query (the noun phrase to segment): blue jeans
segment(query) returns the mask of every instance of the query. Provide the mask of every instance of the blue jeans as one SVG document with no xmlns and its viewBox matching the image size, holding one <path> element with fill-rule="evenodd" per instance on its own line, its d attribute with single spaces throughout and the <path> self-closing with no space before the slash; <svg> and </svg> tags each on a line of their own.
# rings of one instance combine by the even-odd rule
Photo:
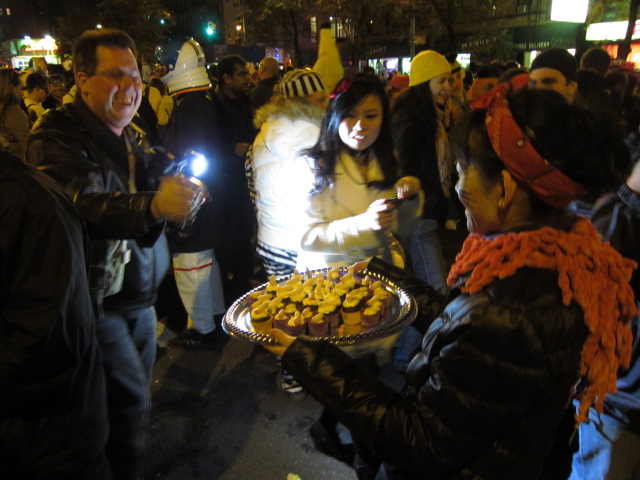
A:
<svg viewBox="0 0 640 480">
<path fill-rule="evenodd" d="M 418 219 L 416 228 L 412 232 L 409 238 L 408 247 L 408 253 L 412 270 L 414 275 L 421 280 L 427 283 L 440 293 L 446 294 L 448 288 L 446 284 L 447 272 L 446 263 L 443 255 L 438 233 L 438 222 L 434 219 Z"/>
<path fill-rule="evenodd" d="M 582 423 L 579 428 L 579 450 L 573 455 L 571 480 L 640 480 L 640 436 L 623 428 L 622 424 L 612 417 L 602 413 L 599 420 L 597 413 L 592 409 L 589 416 L 589 423 Z"/>
<path fill-rule="evenodd" d="M 156 348 L 155 334 L 156 330 L 156 313 L 153 307 L 136 310 L 123 310 L 117 311 L 105 309 L 104 317 L 97 321 L 96 333 L 102 354 L 107 386 L 107 398 L 110 432 L 106 448 L 107 456 L 112 466 L 114 479 L 134 479 L 141 474 L 145 445 L 145 431 L 149 421 L 151 403 L 150 384 Z"/>
<path fill-rule="evenodd" d="M 419 219 L 415 228 L 408 239 L 404 243 L 413 273 L 416 277 L 427 283 L 440 293 L 446 294 L 448 288 L 446 284 L 447 270 L 438 235 L 438 222 L 433 219 Z M 410 326 L 403 331 L 394 359 L 394 365 L 399 372 L 405 371 L 413 355 L 421 345 L 423 337 L 414 327 Z"/>
</svg>

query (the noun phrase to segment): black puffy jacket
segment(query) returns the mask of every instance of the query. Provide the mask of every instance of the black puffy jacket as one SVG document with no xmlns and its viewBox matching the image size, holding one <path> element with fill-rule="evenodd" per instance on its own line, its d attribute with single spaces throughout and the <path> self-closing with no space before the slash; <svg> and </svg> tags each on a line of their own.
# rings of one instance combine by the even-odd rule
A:
<svg viewBox="0 0 640 480">
<path fill-rule="evenodd" d="M 33 127 L 28 142 L 27 163 L 34 165 L 58 181 L 77 206 L 86 222 L 91 242 L 91 264 L 89 282 L 94 303 L 101 305 L 108 278 L 105 268 L 110 262 L 109 254 L 116 241 L 127 239 L 131 253 L 131 259 L 125 268 L 124 283 L 119 293 L 107 298 L 105 303 L 114 308 L 145 308 L 154 305 L 159 285 L 169 266 L 170 261 L 166 239 L 163 232 L 165 224 L 153 221 L 149 210 L 154 191 L 128 192 L 129 166 L 125 142 L 108 129 L 106 125 L 94 115 L 78 95 L 73 103 L 59 110 L 49 110 Z M 139 190 L 145 189 L 147 162 L 137 153 L 136 180 Z"/>
<path fill-rule="evenodd" d="M 574 304 L 563 306 L 555 272 L 524 267 L 513 276 L 497 282 L 474 295 L 455 292 L 439 317 L 433 321 L 433 312 L 442 298 L 415 279 L 405 280 L 406 274 L 374 259 L 368 268 L 389 274 L 416 297 L 420 306 L 416 323 L 429 325 L 421 350 L 409 365 L 404 392 L 399 394 L 373 377 L 365 375 L 338 349 L 327 343 L 297 339 L 284 354 L 284 367 L 382 460 L 400 468 L 405 478 L 428 479 L 536 479 L 556 432 L 556 426 L 567 406 L 579 372 L 580 352 L 587 335 L 581 308 Z"/>
</svg>

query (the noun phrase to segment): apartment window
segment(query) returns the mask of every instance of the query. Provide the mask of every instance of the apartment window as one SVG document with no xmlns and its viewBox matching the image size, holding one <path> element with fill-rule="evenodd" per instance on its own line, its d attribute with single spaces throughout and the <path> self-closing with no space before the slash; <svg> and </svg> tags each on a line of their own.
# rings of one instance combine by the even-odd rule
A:
<svg viewBox="0 0 640 480">
<path fill-rule="evenodd" d="M 517 1 L 516 10 L 516 14 L 521 15 L 526 14 L 530 12 L 530 6 L 531 0 L 519 0 Z"/>
<path fill-rule="evenodd" d="M 345 38 L 347 37 L 345 29 L 346 26 L 348 28 L 350 24 L 350 19 L 343 20 L 337 17 L 330 17 L 331 27 L 335 38 Z"/>
<path fill-rule="evenodd" d="M 317 43 L 317 36 L 318 32 L 317 25 L 317 17 L 313 16 L 314 17 L 310 17 L 310 39 L 311 43 Z"/>
<path fill-rule="evenodd" d="M 234 27 L 236 31 L 236 35 L 235 36 L 237 44 L 243 43 L 245 38 L 245 24 L 244 15 L 238 15 L 235 19 L 235 23 Z"/>
</svg>

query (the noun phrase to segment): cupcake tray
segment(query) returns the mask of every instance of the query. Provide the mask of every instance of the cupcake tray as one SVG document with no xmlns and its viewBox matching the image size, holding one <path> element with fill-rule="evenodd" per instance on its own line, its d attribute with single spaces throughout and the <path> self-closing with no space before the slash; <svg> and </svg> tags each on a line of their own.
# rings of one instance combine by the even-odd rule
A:
<svg viewBox="0 0 640 480">
<path fill-rule="evenodd" d="M 417 304 L 411 295 L 385 276 L 380 274 L 365 270 L 356 274 L 359 278 L 368 275 L 374 279 L 382 281 L 385 288 L 392 293 L 390 306 L 386 315 L 377 326 L 353 335 L 312 337 L 304 336 L 319 341 L 325 341 L 335 345 L 342 346 L 367 343 L 376 340 L 395 334 L 414 321 L 417 313 Z M 253 329 L 250 313 L 249 294 L 259 290 L 266 290 L 268 282 L 247 293 L 233 303 L 224 316 L 222 326 L 227 334 L 256 343 L 266 345 L 278 345 L 268 334 L 256 333 Z M 277 276 L 277 282 L 287 282 L 293 275 Z M 308 272 L 313 276 L 319 272 L 326 273 L 330 268 Z M 340 270 L 346 273 L 347 267 L 341 267 Z"/>
</svg>

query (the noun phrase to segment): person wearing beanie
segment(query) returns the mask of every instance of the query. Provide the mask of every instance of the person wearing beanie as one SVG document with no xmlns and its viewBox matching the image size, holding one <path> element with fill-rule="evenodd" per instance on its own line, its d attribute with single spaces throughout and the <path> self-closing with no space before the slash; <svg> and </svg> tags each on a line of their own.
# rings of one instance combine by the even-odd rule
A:
<svg viewBox="0 0 640 480">
<path fill-rule="evenodd" d="M 249 187 L 253 197 L 257 219 L 257 252 L 261 258 L 267 275 L 284 275 L 292 273 L 296 265 L 301 238 L 311 219 L 307 211 L 308 203 L 307 198 L 313 186 L 313 174 L 304 159 L 298 156 L 300 151 L 315 144 L 319 134 L 322 116 L 329 101 L 322 78 L 312 70 L 295 69 L 286 73 L 276 86 L 272 99 L 255 113 L 254 124 L 259 131 L 246 162 L 246 168 Z M 303 390 L 287 372 L 280 370 L 277 383 L 280 388 L 291 395 L 303 394 Z"/>
<path fill-rule="evenodd" d="M 194 39 L 182 40 L 165 40 L 157 49 L 158 59 L 169 71 L 163 78 L 174 101 L 174 107 L 168 123 L 164 141 L 164 148 L 180 161 L 189 157 L 193 150 L 203 155 L 209 162 L 208 168 L 197 178 L 207 185 L 208 190 L 218 196 L 221 189 L 221 167 L 218 152 L 220 148 L 219 141 L 218 120 L 213 107 L 213 90 L 206 70 L 204 51 Z M 220 318 L 226 312 L 220 267 L 216 257 L 216 250 L 220 247 L 223 216 L 220 200 L 202 206 L 195 221 L 192 225 L 174 229 L 168 232 L 175 281 L 184 307 L 188 314 L 187 327 L 175 338 L 168 342 L 171 347 L 198 347 L 214 342 L 217 336 L 215 318 Z"/>
<path fill-rule="evenodd" d="M 418 177 L 422 183 L 426 198 L 421 224 L 411 239 L 407 239 L 409 256 L 414 274 L 442 291 L 446 290 L 445 280 L 446 272 L 437 234 L 438 224 L 444 224 L 447 214 L 451 185 L 451 170 L 449 162 L 447 131 L 451 126 L 449 94 L 450 90 L 451 65 L 443 56 L 431 49 L 420 53 L 412 60 L 409 76 L 409 88 L 399 94 L 392 110 L 391 127 L 396 151 L 404 173 Z M 413 253 L 426 244 L 432 252 L 425 257 Z"/>
<path fill-rule="evenodd" d="M 571 104 L 575 99 L 578 85 L 577 80 L 577 63 L 575 57 L 565 49 L 558 48 L 554 48 L 545 51 L 540 54 L 533 60 L 530 70 L 530 87 L 536 89 L 544 89 L 553 90 L 561 94 Z"/>
<path fill-rule="evenodd" d="M 391 108 L 395 101 L 398 94 L 409 87 L 409 75 L 404 75 L 400 73 L 396 73 L 391 79 L 391 80 L 387 86 L 387 96 L 389 99 L 389 105 Z"/>
<path fill-rule="evenodd" d="M 452 166 L 450 161 L 447 131 L 451 126 L 450 93 L 451 65 L 443 56 L 431 49 L 419 53 L 412 61 L 409 74 L 410 86 L 396 97 L 391 114 L 391 127 L 396 153 L 404 175 L 411 175 L 420 179 L 425 195 L 425 203 L 421 217 L 415 223 L 415 227 L 407 237 L 401 239 L 407 255 L 408 264 L 415 276 L 428 283 L 442 293 L 446 292 L 446 266 L 437 230 L 446 223 L 452 189 Z M 412 355 L 419 347 L 421 337 L 412 326 L 403 332 L 394 362 L 399 371 L 405 370 Z"/>
<path fill-rule="evenodd" d="M 323 80 L 327 95 L 331 92 L 340 79 L 344 76 L 344 69 L 341 60 L 340 53 L 335 40 L 330 23 L 322 24 L 319 34 L 319 38 L 318 57 L 313 66 L 313 71 L 317 73 Z"/>
</svg>

